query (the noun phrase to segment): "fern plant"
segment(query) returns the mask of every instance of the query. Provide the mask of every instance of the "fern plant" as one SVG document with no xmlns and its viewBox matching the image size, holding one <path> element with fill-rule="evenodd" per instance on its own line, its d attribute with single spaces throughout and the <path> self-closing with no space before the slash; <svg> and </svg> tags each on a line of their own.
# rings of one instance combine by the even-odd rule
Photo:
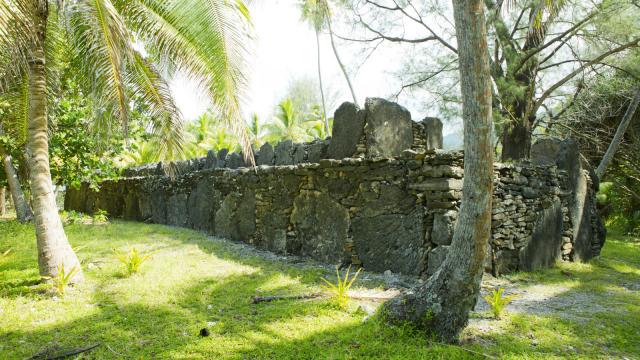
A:
<svg viewBox="0 0 640 360">
<path fill-rule="evenodd" d="M 70 283 L 73 278 L 80 270 L 78 266 L 73 267 L 69 272 L 66 271 L 63 263 L 57 267 L 57 275 L 54 277 L 45 277 L 45 279 L 51 279 L 58 295 L 62 297 L 65 295 L 66 289 Z"/>
<path fill-rule="evenodd" d="M 139 251 L 136 247 L 131 247 L 128 251 L 123 253 L 119 253 L 114 250 L 116 254 L 118 259 L 125 267 L 126 275 L 130 276 L 139 272 L 141 265 L 152 257 L 153 253 L 144 254 Z"/>
<path fill-rule="evenodd" d="M 490 305 L 493 315 L 495 319 L 500 319 L 503 312 L 505 308 L 515 297 L 515 295 L 503 296 L 504 292 L 504 288 L 500 288 L 496 290 L 493 290 L 491 295 L 484 296 L 485 301 Z"/>
<path fill-rule="evenodd" d="M 331 282 L 324 278 L 320 278 L 326 283 L 323 286 L 326 290 L 332 294 L 332 300 L 335 305 L 341 309 L 346 309 L 347 306 L 350 299 L 348 292 L 357 278 L 361 270 L 361 267 L 350 280 L 349 276 L 351 267 L 350 265 L 346 273 L 344 278 L 341 278 L 338 268 L 336 267 L 337 280 L 335 284 Z"/>
</svg>

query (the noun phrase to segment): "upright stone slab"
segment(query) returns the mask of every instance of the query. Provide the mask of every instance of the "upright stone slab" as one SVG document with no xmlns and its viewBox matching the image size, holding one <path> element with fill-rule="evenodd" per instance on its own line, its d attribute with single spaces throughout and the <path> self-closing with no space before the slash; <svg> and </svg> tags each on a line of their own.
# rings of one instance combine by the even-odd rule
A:
<svg viewBox="0 0 640 360">
<path fill-rule="evenodd" d="M 327 158 L 334 159 L 340 159 L 353 157 L 356 152 L 358 143 L 364 130 L 365 118 L 365 112 L 360 110 L 357 105 L 349 102 L 344 102 L 335 112 L 331 139 L 327 153 Z"/>
<path fill-rule="evenodd" d="M 274 163 L 274 150 L 271 144 L 267 142 L 260 147 L 259 154 L 256 160 L 256 165 L 273 165 Z"/>
<path fill-rule="evenodd" d="M 347 236 L 349 224 L 349 215 L 346 209 L 327 195 L 319 192 L 302 192 L 295 200 L 291 218 L 302 255 L 309 256 L 321 261 L 333 263 L 339 262 L 343 257 L 343 251 Z"/>
<path fill-rule="evenodd" d="M 328 147 L 326 141 L 320 140 L 315 140 L 314 142 L 310 143 L 307 149 L 307 161 L 310 163 L 319 163 L 321 159 L 326 158 L 327 149 Z"/>
<path fill-rule="evenodd" d="M 244 162 L 241 155 L 236 152 L 232 152 L 234 153 L 229 154 L 226 159 L 226 167 L 230 168 L 231 169 L 236 169 L 244 166 Z"/>
<path fill-rule="evenodd" d="M 425 144 L 427 150 L 439 149 L 443 149 L 443 132 L 442 134 L 443 125 L 440 119 L 433 117 L 426 117 L 422 122 L 424 126 L 424 129 L 426 141 L 426 146 Z"/>
<path fill-rule="evenodd" d="M 554 265 L 556 261 L 561 259 L 562 233 L 563 229 L 562 206 L 558 199 L 553 205 L 543 210 L 538 216 L 533 231 L 532 238 L 525 248 L 521 249 L 519 256 L 519 270 L 532 271 L 550 267 Z"/>
<path fill-rule="evenodd" d="M 208 150 L 205 164 L 205 168 L 210 169 L 212 169 L 218 167 L 218 159 L 214 150 Z"/>
<path fill-rule="evenodd" d="M 366 119 L 366 124 L 364 130 L 366 138 L 367 157 L 397 157 L 401 156 L 403 150 L 410 149 L 413 143 L 413 129 L 410 111 L 395 103 L 379 98 L 368 98 L 365 103 Z"/>
<path fill-rule="evenodd" d="M 557 165 L 559 169 L 567 171 L 568 175 L 568 186 L 572 194 L 569 200 L 569 215 L 571 219 L 573 237 L 572 241 L 573 251 L 571 255 L 573 260 L 586 261 L 598 254 L 605 241 L 606 235 L 606 230 L 597 212 L 595 196 L 598 180 L 596 175 L 589 176 L 590 171 L 587 164 L 581 160 L 581 156 L 576 142 L 572 139 L 543 138 L 533 145 L 531 151 L 531 159 L 533 163 L 545 165 Z"/>
<path fill-rule="evenodd" d="M 290 139 L 285 141 L 282 141 L 277 144 L 275 148 L 275 165 L 293 165 L 293 143 Z"/>
<path fill-rule="evenodd" d="M 218 152 L 217 161 L 218 167 L 222 168 L 226 167 L 226 158 L 229 152 L 229 150 L 227 149 L 222 149 Z"/>
<path fill-rule="evenodd" d="M 301 143 L 298 143 L 294 145 L 293 156 L 293 164 L 299 164 L 304 163 L 307 156 L 306 155 L 305 144 Z"/>
</svg>

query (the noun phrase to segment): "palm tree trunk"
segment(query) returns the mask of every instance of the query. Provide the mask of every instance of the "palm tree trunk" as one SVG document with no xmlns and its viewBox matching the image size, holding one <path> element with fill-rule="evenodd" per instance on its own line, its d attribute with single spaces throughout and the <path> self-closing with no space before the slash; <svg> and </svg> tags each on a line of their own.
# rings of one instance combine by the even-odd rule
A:
<svg viewBox="0 0 640 360">
<path fill-rule="evenodd" d="M 335 57 L 344 75 L 346 80 L 353 99 L 354 104 L 358 104 L 357 98 L 350 78 L 348 74 L 344 65 L 341 60 L 335 44 L 334 37 L 331 25 L 331 19 L 327 19 L 328 28 L 332 47 Z"/>
<path fill-rule="evenodd" d="M 47 1 L 39 0 L 36 6 L 33 28 L 35 35 L 31 50 L 31 58 L 29 64 L 29 91 L 30 97 L 29 110 L 27 148 L 27 156 L 30 173 L 31 191 L 35 221 L 35 226 L 37 241 L 39 270 L 42 276 L 55 277 L 58 272 L 58 267 L 63 264 L 67 272 L 75 268 L 79 270 L 70 282 L 77 283 L 83 280 L 83 276 L 78 259 L 67 239 L 57 208 L 52 185 L 49 162 L 48 139 L 46 73 L 44 47 L 48 10 Z"/>
<path fill-rule="evenodd" d="M 330 136 L 330 132 L 329 123 L 328 119 L 326 115 L 326 108 L 325 99 L 322 80 L 321 65 L 320 39 L 319 30 L 316 29 L 317 56 L 317 67 L 318 71 L 319 83 L 320 90 L 322 102 L 323 116 L 324 124 L 325 126 L 326 136 Z"/>
<path fill-rule="evenodd" d="M 12 161 L 12 157 L 7 155 L 2 157 L 6 176 L 16 213 L 17 220 L 22 223 L 27 223 L 33 219 L 33 215 L 29 205 L 25 198 L 18 175 Z"/>
<path fill-rule="evenodd" d="M 464 159 L 464 170 L 465 176 L 462 202 L 451 245 L 446 258 L 439 270 L 411 295 L 396 299 L 386 305 L 390 320 L 410 320 L 421 326 L 430 328 L 445 342 L 455 342 L 463 328 L 467 325 L 469 312 L 474 306 L 478 297 L 483 273 L 485 255 L 491 228 L 491 213 L 493 165 L 491 100 L 491 83 L 483 0 L 453 0 L 453 4 L 459 55 L 461 87 L 463 103 L 464 137 L 465 148 Z"/>
<path fill-rule="evenodd" d="M 3 185 L 1 188 L 0 186 L 0 217 L 4 217 L 6 214 L 6 189 Z"/>
<path fill-rule="evenodd" d="M 613 139 L 608 148 L 596 171 L 597 176 L 601 179 L 604 175 L 606 169 L 612 160 L 623 138 L 624 134 L 629 126 L 640 103 L 640 88 L 638 88 L 635 95 L 626 111 L 624 116 L 619 125 Z"/>
</svg>

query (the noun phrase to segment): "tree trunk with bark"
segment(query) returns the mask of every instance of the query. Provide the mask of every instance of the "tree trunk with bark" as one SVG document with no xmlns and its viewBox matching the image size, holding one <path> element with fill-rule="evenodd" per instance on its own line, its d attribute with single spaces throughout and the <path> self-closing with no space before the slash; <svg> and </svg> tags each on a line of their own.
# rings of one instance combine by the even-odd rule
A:
<svg viewBox="0 0 640 360">
<path fill-rule="evenodd" d="M 6 215 L 6 189 L 3 185 L 1 188 L 0 186 L 0 216 L 2 216 L 2 217 Z"/>
<path fill-rule="evenodd" d="M 597 176 L 601 179 L 604 176 L 606 169 L 613 159 L 615 154 L 621 143 L 625 133 L 632 120 L 637 109 L 640 103 L 640 87 L 636 91 L 635 95 L 626 111 L 624 116 L 619 125 L 614 136 L 596 171 Z"/>
<path fill-rule="evenodd" d="M 11 156 L 3 155 L 3 161 L 4 169 L 15 210 L 17 220 L 22 223 L 27 223 L 33 219 L 33 214 L 29 205 L 25 198 L 17 172 L 13 164 Z"/>
<path fill-rule="evenodd" d="M 320 38 L 320 34 L 318 29 L 316 29 L 315 34 L 316 34 L 317 56 L 317 64 L 319 83 L 319 87 L 321 96 L 323 113 L 323 117 L 326 134 L 326 136 L 331 136 L 331 130 L 329 126 L 329 122 L 327 117 L 326 110 L 325 97 L 323 88 L 321 66 L 321 61 Z"/>
<path fill-rule="evenodd" d="M 344 65 L 341 60 L 336 46 L 332 29 L 331 24 L 331 20 L 329 17 L 327 20 L 328 29 L 330 37 L 332 48 L 336 59 L 346 80 L 348 86 L 353 100 L 353 104 L 358 104 L 357 98 L 354 89 L 353 85 Z"/>
<path fill-rule="evenodd" d="M 57 275 L 59 266 L 63 264 L 66 271 L 71 271 L 74 267 L 79 270 L 70 282 L 77 283 L 83 280 L 83 274 L 77 257 L 67 239 L 58 211 L 54 195 L 50 172 L 48 142 L 46 74 L 44 45 L 48 12 L 47 0 L 39 0 L 34 2 L 35 10 L 34 23 L 32 28 L 35 36 L 30 52 L 29 71 L 29 92 L 30 96 L 29 109 L 27 148 L 27 156 L 30 173 L 31 191 L 35 221 L 35 226 L 37 241 L 39 270 L 42 276 L 53 277 Z"/>
<path fill-rule="evenodd" d="M 463 105 L 464 133 L 464 181 L 462 202 L 451 245 L 446 258 L 441 267 L 416 291 L 385 304 L 384 312 L 390 321 L 409 320 L 424 328 L 432 330 L 443 341 L 456 342 L 461 331 L 468 324 L 468 316 L 478 299 L 483 272 L 485 256 L 491 229 L 491 212 L 493 167 L 491 86 L 483 0 L 454 0 L 453 4 L 458 44 Z"/>
</svg>

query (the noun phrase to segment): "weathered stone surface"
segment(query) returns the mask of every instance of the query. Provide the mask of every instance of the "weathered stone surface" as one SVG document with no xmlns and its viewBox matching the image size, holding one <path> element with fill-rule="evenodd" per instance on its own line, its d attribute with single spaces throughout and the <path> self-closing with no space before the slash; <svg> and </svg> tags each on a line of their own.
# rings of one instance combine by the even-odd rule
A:
<svg viewBox="0 0 640 360">
<path fill-rule="evenodd" d="M 589 176 L 590 170 L 585 168 L 578 149 L 577 143 L 572 139 L 561 140 L 556 138 L 545 138 L 536 142 L 532 147 L 532 161 L 539 164 L 556 165 L 559 169 L 567 171 L 568 191 L 572 194 L 569 200 L 569 214 L 571 218 L 573 239 L 572 238 L 573 248 L 570 255 L 573 260 L 586 261 L 598 254 L 604 244 L 606 236 L 606 230 L 597 212 L 595 194 L 598 190 L 592 179 L 598 179 L 595 175 Z"/>
<path fill-rule="evenodd" d="M 285 141 L 282 141 L 277 144 L 275 148 L 275 165 L 289 165 L 293 164 L 293 158 L 292 154 L 293 150 L 293 143 L 290 139 Z"/>
<path fill-rule="evenodd" d="M 226 167 L 226 160 L 228 153 L 229 155 L 229 150 L 227 149 L 222 149 L 218 152 L 217 157 L 217 166 L 221 168 Z"/>
<path fill-rule="evenodd" d="M 155 223 L 162 224 L 166 223 L 167 217 L 167 195 L 163 189 L 157 189 L 151 193 L 151 202 L 150 206 L 151 214 L 151 220 Z"/>
<path fill-rule="evenodd" d="M 356 153 L 358 143 L 363 133 L 365 121 L 365 112 L 360 110 L 357 105 L 349 102 L 344 102 L 335 112 L 332 132 L 332 136 L 327 153 L 327 157 L 333 159 L 340 159 L 353 157 Z"/>
<path fill-rule="evenodd" d="M 426 139 L 426 146 L 425 144 L 427 150 L 439 149 L 443 149 L 443 135 L 442 128 L 443 130 L 443 125 L 440 119 L 433 117 L 426 117 L 422 122 L 424 126 L 424 130 Z"/>
<path fill-rule="evenodd" d="M 550 207 L 542 211 L 539 215 L 534 227 L 532 237 L 528 244 L 521 250 L 519 258 L 520 262 L 519 266 L 520 270 L 531 271 L 553 266 L 556 260 L 560 259 L 561 252 L 563 223 L 562 218 L 562 207 L 559 200 Z"/>
<path fill-rule="evenodd" d="M 438 246 L 436 247 L 428 253 L 428 266 L 426 271 L 427 275 L 431 275 L 435 273 L 442 264 L 446 257 L 449 250 L 450 246 L 446 246 Z"/>
<path fill-rule="evenodd" d="M 300 253 L 328 263 L 339 263 L 343 257 L 344 246 L 347 239 L 347 233 L 349 226 L 349 215 L 347 210 L 327 195 L 316 191 L 312 192 L 304 191 L 295 199 L 291 219 L 300 247 Z"/>
<path fill-rule="evenodd" d="M 307 154 L 308 162 L 313 163 L 319 163 L 321 159 L 325 158 L 328 147 L 327 143 L 321 140 L 317 140 L 308 145 Z"/>
<path fill-rule="evenodd" d="M 300 164 L 305 162 L 306 156 L 306 152 L 304 144 L 300 143 L 294 145 L 293 154 L 293 164 Z"/>
<path fill-rule="evenodd" d="M 214 194 L 214 184 L 212 184 L 205 179 L 201 179 L 196 185 L 192 192 L 189 194 L 187 212 L 188 210 L 190 227 L 198 230 L 209 231 L 213 230 L 214 226 L 214 220 L 215 212 L 219 203 L 217 198 Z"/>
<path fill-rule="evenodd" d="M 175 226 L 183 227 L 187 225 L 187 195 L 183 193 L 177 193 L 179 194 L 174 194 L 168 197 L 167 205 L 167 224 Z"/>
<path fill-rule="evenodd" d="M 255 196 L 251 191 L 244 194 L 233 192 L 225 197 L 219 209 L 215 215 L 215 234 L 219 236 L 234 240 L 247 241 L 255 231 Z"/>
<path fill-rule="evenodd" d="M 259 151 L 259 155 L 256 160 L 256 164 L 259 165 L 273 165 L 275 156 L 274 154 L 274 150 L 271 144 L 267 142 L 261 146 Z"/>
<path fill-rule="evenodd" d="M 424 270 L 425 254 L 421 208 L 416 210 L 407 215 L 401 214 L 393 214 L 359 218 L 352 220 L 351 232 L 357 253 L 365 269 L 378 272 L 389 270 L 400 273 L 414 275 L 418 275 Z"/>
<path fill-rule="evenodd" d="M 312 256 L 321 261 L 363 264 L 369 270 L 422 275 L 437 269 L 451 242 L 452 227 L 461 204 L 463 165 L 461 152 L 424 151 L 422 142 L 414 140 L 413 147 L 398 158 L 363 158 L 363 136 L 358 147 L 358 157 L 339 160 L 323 158 L 320 163 L 276 166 L 262 165 L 255 170 L 250 168 L 203 170 L 206 159 L 184 162 L 190 172 L 170 177 L 155 173 L 144 176 L 134 170 L 131 177 L 102 183 L 99 191 L 92 191 L 85 183 L 78 190 L 69 188 L 65 200 L 66 208 L 90 213 L 107 208 L 111 216 L 189 227 L 210 232 L 280 253 Z M 603 236 L 595 209 L 595 188 L 590 169 L 578 161 L 578 172 L 569 151 L 561 151 L 555 164 L 540 166 L 528 164 L 496 164 L 492 216 L 492 235 L 485 267 L 498 274 L 519 269 L 525 266 L 533 268 L 552 264 L 559 251 L 563 260 L 582 259 L 582 251 L 594 255 L 603 244 L 596 239 Z M 315 141 L 309 144 L 290 146 L 286 153 L 293 156 L 302 147 L 309 157 L 320 157 L 327 149 L 327 141 Z M 581 217 L 573 216 L 576 193 L 582 197 Z M 561 237 L 560 244 L 550 242 L 548 232 Z M 575 183 L 571 174 L 579 174 L 582 183 Z M 548 253 L 538 252 L 538 248 L 550 249 Z M 413 127 L 422 134 L 421 124 Z M 576 242 L 581 239 L 591 239 L 584 243 Z M 219 154 L 210 154 L 217 161 Z M 594 234 L 585 238 L 580 234 Z"/>
<path fill-rule="evenodd" d="M 399 105 L 380 98 L 368 98 L 365 103 L 366 119 L 366 124 L 364 130 L 366 138 L 367 156 L 372 157 L 399 157 L 403 150 L 411 148 L 413 141 L 413 132 L 411 114 L 403 107 Z"/>
<path fill-rule="evenodd" d="M 245 166 L 242 156 L 236 152 L 232 152 L 234 153 L 229 154 L 226 159 L 226 167 L 230 168 L 231 169 L 237 169 L 237 168 Z"/>
<path fill-rule="evenodd" d="M 457 213 L 454 211 L 448 211 L 444 213 L 435 213 L 434 218 L 433 227 L 431 233 L 431 240 L 434 244 L 441 245 L 450 245 L 452 240 L 453 230 Z"/>
</svg>

